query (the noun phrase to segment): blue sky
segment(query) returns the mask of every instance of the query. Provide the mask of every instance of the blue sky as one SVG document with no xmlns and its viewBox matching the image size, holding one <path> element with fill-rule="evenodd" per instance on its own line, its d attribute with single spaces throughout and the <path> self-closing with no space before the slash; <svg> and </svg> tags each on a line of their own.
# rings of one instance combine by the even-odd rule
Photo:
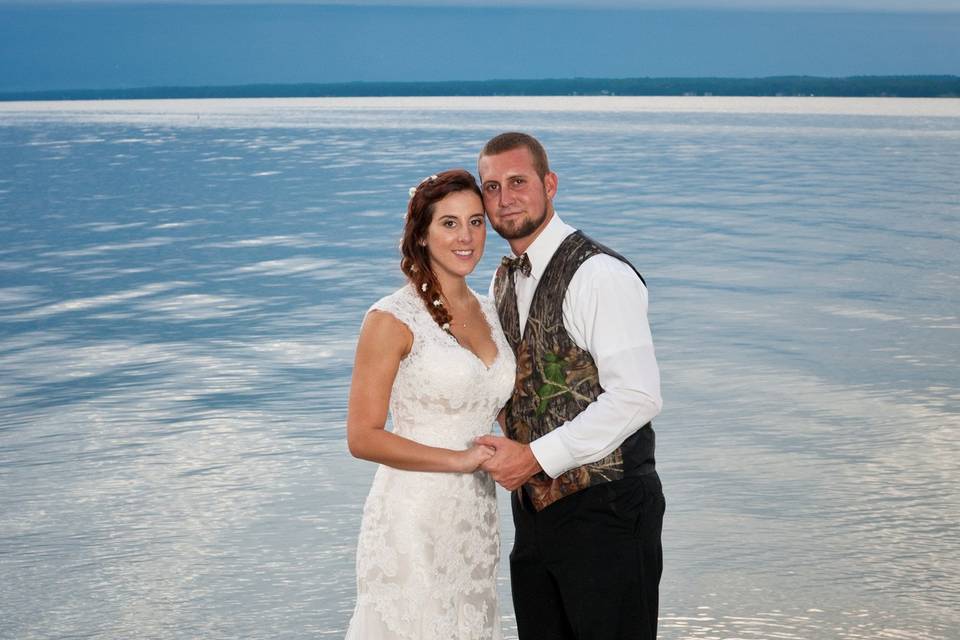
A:
<svg viewBox="0 0 960 640">
<path fill-rule="evenodd" d="M 163 5 L 141 1 L 68 1 L 57 4 L 0 0 L 0 91 L 82 88 L 399 80 L 478 80 L 499 78 L 693 76 L 755 77 L 773 75 L 865 75 L 960 74 L 960 0 L 794 0 L 788 3 L 759 0 L 672 0 L 670 9 L 657 9 L 665 3 L 607 0 L 605 8 L 580 0 L 555 1 L 521 0 L 482 5 L 438 0 L 402 7 L 397 2 L 301 3 L 176 2 Z"/>
<path fill-rule="evenodd" d="M 389 5 L 412 6 L 495 7 L 555 7 L 657 9 L 669 9 L 688 8 L 729 10 L 733 9 L 812 10 L 896 11 L 901 12 L 930 11 L 953 12 L 960 11 L 960 0 L 501 0 L 497 1 L 471 0 L 248 0 L 58 0 L 52 2 L 41 0 L 0 0 L 0 5 L 27 5 L 50 4 L 70 5 L 109 4 L 130 4 L 151 5 L 160 4 L 283 5 L 287 4 L 322 5 L 382 6 Z"/>
</svg>

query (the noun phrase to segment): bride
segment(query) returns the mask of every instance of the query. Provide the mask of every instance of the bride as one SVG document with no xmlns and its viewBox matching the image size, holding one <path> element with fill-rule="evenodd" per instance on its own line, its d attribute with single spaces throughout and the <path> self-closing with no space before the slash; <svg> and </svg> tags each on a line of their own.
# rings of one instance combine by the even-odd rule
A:
<svg viewBox="0 0 960 640">
<path fill-rule="evenodd" d="M 347 429 L 349 451 L 356 457 L 380 463 L 364 507 L 356 559 L 357 599 L 346 640 L 499 640 L 501 635 L 496 583 L 500 541 L 494 481 L 478 467 L 494 453 L 492 449 L 475 444 L 473 438 L 489 432 L 497 414 L 511 393 L 515 376 L 515 359 L 502 331 L 492 301 L 471 291 L 464 278 L 474 270 L 484 250 L 486 227 L 479 188 L 470 172 L 454 169 L 427 178 L 411 191 L 401 247 L 401 268 L 409 283 L 371 306 L 360 331 L 348 404 Z M 384 429 L 389 409 L 394 430 Z"/>
</svg>

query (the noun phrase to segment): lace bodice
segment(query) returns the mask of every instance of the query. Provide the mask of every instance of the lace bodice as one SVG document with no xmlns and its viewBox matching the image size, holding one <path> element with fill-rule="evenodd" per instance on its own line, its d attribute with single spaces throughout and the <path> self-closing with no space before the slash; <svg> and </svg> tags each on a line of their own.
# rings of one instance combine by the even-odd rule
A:
<svg viewBox="0 0 960 640">
<path fill-rule="evenodd" d="M 502 332 L 493 302 L 485 297 L 477 296 L 498 350 L 497 356 L 489 368 L 473 353 L 460 345 L 454 337 L 441 329 L 427 311 L 422 300 L 411 286 L 407 286 L 375 303 L 370 309 L 389 312 L 409 327 L 415 338 L 410 353 L 402 361 L 392 389 L 390 408 L 395 433 L 425 444 L 458 449 L 466 448 L 476 435 L 487 433 L 499 410 L 508 398 L 514 382 L 515 368 L 513 353 Z"/>
<path fill-rule="evenodd" d="M 380 465 L 366 502 L 357 551 L 358 600 L 346 639 L 383 640 L 497 640 L 501 639 L 496 590 L 496 575 L 500 549 L 499 522 L 494 483 L 485 472 L 465 473 L 411 472 Z M 476 436 L 491 432 L 496 415 L 512 391 L 515 375 L 515 359 L 501 329 L 492 300 L 477 295 L 499 353 L 489 367 L 436 324 L 412 286 L 407 286 L 375 303 L 370 309 L 388 312 L 405 324 L 415 336 L 410 353 L 402 360 L 392 388 L 390 407 L 393 432 L 426 445 L 457 449 L 468 448 Z"/>
</svg>

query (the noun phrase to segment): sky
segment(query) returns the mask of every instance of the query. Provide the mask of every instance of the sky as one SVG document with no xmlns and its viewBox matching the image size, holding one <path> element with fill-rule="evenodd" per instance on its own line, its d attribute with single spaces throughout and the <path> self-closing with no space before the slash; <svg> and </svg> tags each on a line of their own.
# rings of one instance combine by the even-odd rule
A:
<svg viewBox="0 0 960 640">
<path fill-rule="evenodd" d="M 669 9 L 688 8 L 728 10 L 732 9 L 813 10 L 841 10 L 910 12 L 923 11 L 960 12 L 960 0 L 492 0 L 315 0 L 54 0 L 0 0 L 0 5 L 28 5 L 49 4 L 73 5 L 106 4 L 135 4 L 144 5 L 167 4 L 275 5 L 294 4 L 372 6 L 396 5 L 405 6 L 500 7 L 555 7 L 651 9 Z"/>
<path fill-rule="evenodd" d="M 758 77 L 776 75 L 812 76 L 960 74 L 960 0 L 790 0 L 791 10 L 772 0 L 673 0 L 668 10 L 643 0 L 605 0 L 613 7 L 601 8 L 584 0 L 555 0 L 548 7 L 543 0 L 514 0 L 483 4 L 437 0 L 422 0 L 418 6 L 400 6 L 389 1 L 339 3 L 228 2 L 156 4 L 147 0 L 66 0 L 57 4 L 0 0 L 0 91 L 327 82 L 463 80 L 590 77 Z"/>
</svg>

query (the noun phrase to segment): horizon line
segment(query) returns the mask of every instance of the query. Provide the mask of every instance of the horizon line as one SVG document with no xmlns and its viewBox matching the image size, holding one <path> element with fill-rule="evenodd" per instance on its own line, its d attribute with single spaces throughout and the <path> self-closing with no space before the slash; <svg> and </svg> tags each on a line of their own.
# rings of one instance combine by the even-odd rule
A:
<svg viewBox="0 0 960 640">
<path fill-rule="evenodd" d="M 745 77 L 722 76 L 590 77 L 465 80 L 412 80 L 275 83 L 252 83 L 221 85 L 164 85 L 96 88 L 16 89 L 0 91 L 0 101 L 36 101 L 90 99 L 125 99 L 267 97 L 373 97 L 477 95 L 699 95 L 800 95 L 880 97 L 901 97 L 899 92 L 906 92 L 905 97 L 960 97 L 960 75 L 938 74 L 910 74 L 906 75 L 861 75 L 839 76 L 789 75 Z M 483 90 L 471 95 L 465 90 Z"/>
</svg>

